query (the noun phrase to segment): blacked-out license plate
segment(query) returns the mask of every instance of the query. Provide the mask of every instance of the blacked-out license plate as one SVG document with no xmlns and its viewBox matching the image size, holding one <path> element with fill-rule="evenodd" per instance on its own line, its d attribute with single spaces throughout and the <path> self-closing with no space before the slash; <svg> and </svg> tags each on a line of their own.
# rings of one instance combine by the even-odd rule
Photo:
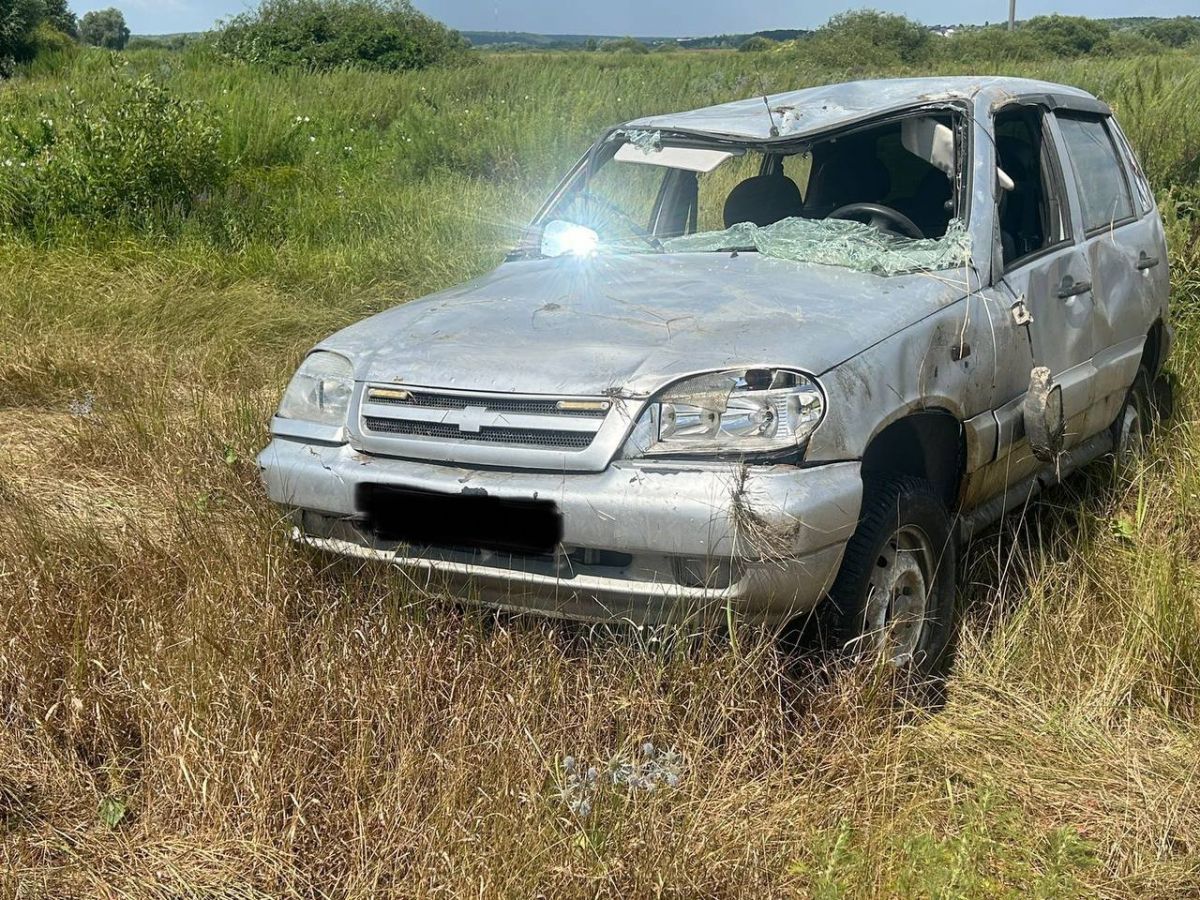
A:
<svg viewBox="0 0 1200 900">
<path fill-rule="evenodd" d="M 401 542 L 415 546 L 494 550 L 522 554 L 550 554 L 562 540 L 562 516 L 555 503 L 551 500 L 502 498 L 474 492 L 454 494 L 378 484 L 362 484 L 357 491 L 357 507 L 367 529 L 383 540 Z"/>
</svg>

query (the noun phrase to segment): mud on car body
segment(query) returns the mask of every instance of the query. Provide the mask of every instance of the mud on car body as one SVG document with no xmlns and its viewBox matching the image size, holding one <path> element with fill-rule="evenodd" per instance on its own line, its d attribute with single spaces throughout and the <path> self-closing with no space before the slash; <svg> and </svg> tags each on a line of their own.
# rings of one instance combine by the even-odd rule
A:
<svg viewBox="0 0 1200 900">
<path fill-rule="evenodd" d="M 821 607 L 839 641 L 922 671 L 938 671 L 954 635 L 955 552 L 962 541 L 1046 484 L 1105 452 L 1131 446 L 1146 425 L 1149 388 L 1169 352 L 1167 255 L 1161 221 L 1142 172 L 1107 105 L 1079 89 L 1022 79 L 964 77 L 870 81 L 829 86 L 629 122 L 604 134 L 562 181 L 504 264 L 482 278 L 371 317 L 324 340 L 305 359 L 286 391 L 259 462 L 270 496 L 289 511 L 298 538 L 324 550 L 400 565 L 423 583 L 501 607 L 598 621 L 668 622 L 715 617 L 779 624 Z"/>
</svg>

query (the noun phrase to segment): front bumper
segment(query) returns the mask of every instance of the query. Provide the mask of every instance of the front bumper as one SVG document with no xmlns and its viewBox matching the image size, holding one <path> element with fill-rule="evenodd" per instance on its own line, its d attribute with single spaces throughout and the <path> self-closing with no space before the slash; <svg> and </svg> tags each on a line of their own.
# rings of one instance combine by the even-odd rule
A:
<svg viewBox="0 0 1200 900">
<path fill-rule="evenodd" d="M 257 460 L 270 498 L 291 512 L 298 538 L 322 550 L 398 565 L 423 589 L 442 590 L 495 607 L 590 621 L 628 621 L 646 624 L 724 617 L 730 613 L 744 622 L 775 624 L 812 609 L 833 582 L 846 544 L 857 524 L 862 488 L 857 461 L 803 468 L 785 465 L 756 466 L 722 462 L 620 461 L 597 473 L 478 470 L 367 455 L 345 445 L 333 446 L 276 437 Z M 468 492 L 512 499 L 555 500 L 563 520 L 563 542 L 555 556 L 521 556 L 485 551 L 421 548 L 386 542 L 363 530 L 355 500 L 360 484 L 380 484 L 453 494 Z"/>
</svg>

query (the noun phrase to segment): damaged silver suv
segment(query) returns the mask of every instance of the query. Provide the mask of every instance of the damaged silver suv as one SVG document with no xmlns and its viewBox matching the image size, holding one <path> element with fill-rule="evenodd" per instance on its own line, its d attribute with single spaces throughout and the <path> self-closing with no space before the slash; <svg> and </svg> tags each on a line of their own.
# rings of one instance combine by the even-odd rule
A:
<svg viewBox="0 0 1200 900">
<path fill-rule="evenodd" d="M 689 619 L 781 623 L 818 609 L 838 642 L 926 674 L 940 671 L 953 638 L 957 547 L 975 531 L 1090 459 L 1135 447 L 1149 420 L 1151 389 L 1171 344 L 1165 236 L 1148 183 L 1107 105 L 1075 88 L 1020 79 L 967 77 L 845 83 L 634 121 L 605 133 L 555 190 L 508 261 L 482 278 L 369 318 L 319 343 L 288 385 L 259 462 L 270 497 L 289 511 L 298 538 L 326 551 L 395 564 L 426 585 L 500 607 L 597 621 L 669 622 Z"/>
</svg>

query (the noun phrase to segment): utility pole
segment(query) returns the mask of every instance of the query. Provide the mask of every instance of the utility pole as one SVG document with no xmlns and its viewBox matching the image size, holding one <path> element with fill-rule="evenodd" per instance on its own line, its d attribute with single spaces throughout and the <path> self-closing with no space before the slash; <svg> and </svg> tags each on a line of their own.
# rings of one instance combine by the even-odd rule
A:
<svg viewBox="0 0 1200 900">
<path fill-rule="evenodd" d="M 1016 4 L 1016 0 L 1009 0 L 1009 8 L 1008 29 L 1011 33 L 1015 28 Z"/>
</svg>

